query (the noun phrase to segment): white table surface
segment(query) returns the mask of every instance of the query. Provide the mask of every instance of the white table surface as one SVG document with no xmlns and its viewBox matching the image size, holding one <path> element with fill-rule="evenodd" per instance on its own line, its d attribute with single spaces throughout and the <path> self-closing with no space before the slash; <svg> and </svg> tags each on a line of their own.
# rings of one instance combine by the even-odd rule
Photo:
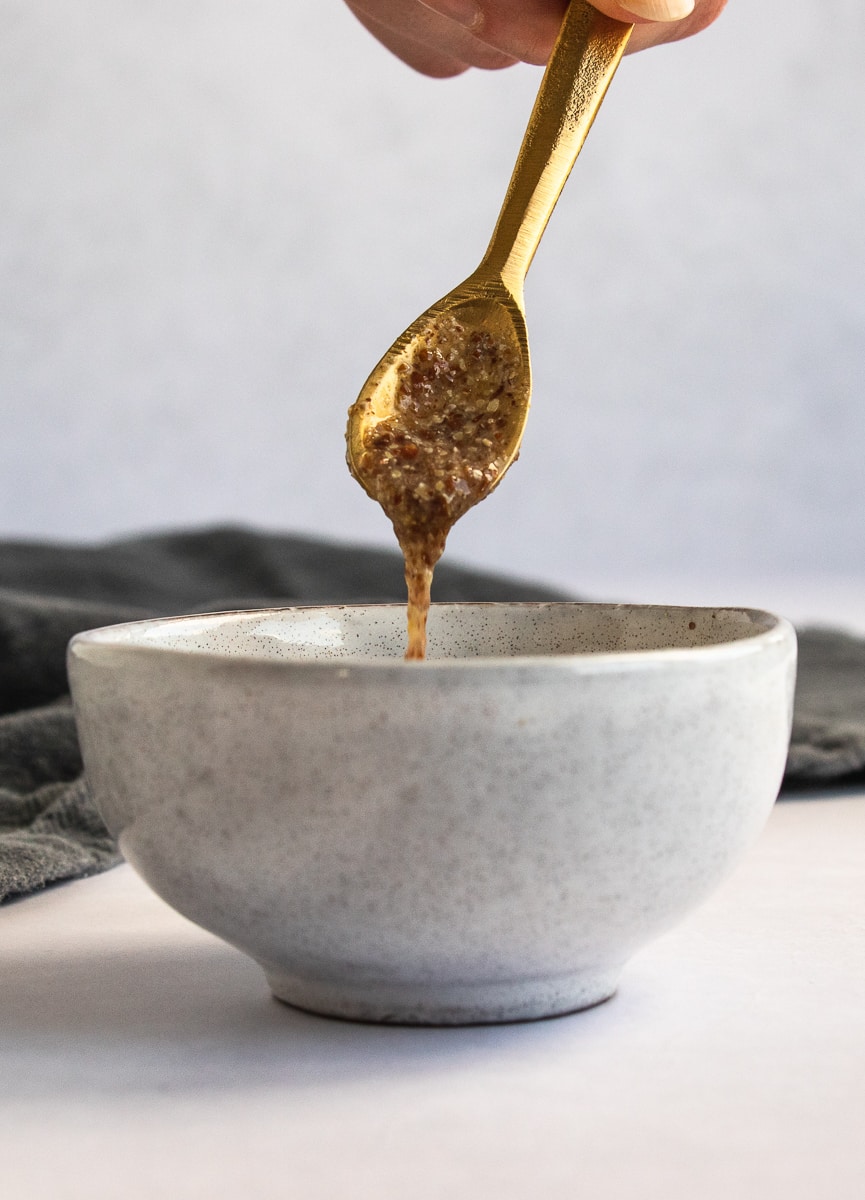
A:
<svg viewBox="0 0 865 1200">
<path fill-rule="evenodd" d="M 865 1182 L 865 791 L 779 802 L 760 841 L 726 884 L 694 915 L 630 962 L 616 998 L 589 1012 L 534 1024 L 456 1029 L 410 1029 L 352 1025 L 297 1012 L 271 999 L 258 966 L 169 910 L 126 866 L 0 908 L 0 1196 L 24 1200 L 296 1198 L 300 1200 L 535 1200 L 677 1200 L 863 1200 Z"/>
</svg>

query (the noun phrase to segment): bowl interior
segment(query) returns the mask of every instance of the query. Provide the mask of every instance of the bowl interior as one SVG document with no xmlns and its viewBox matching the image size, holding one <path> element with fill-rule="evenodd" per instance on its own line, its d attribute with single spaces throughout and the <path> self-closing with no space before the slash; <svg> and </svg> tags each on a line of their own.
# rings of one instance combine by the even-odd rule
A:
<svg viewBox="0 0 865 1200">
<path fill-rule="evenodd" d="M 568 603 L 557 602 L 506 604 L 434 604 L 430 613 L 428 658 L 432 661 L 524 657 L 643 653 L 706 648 L 761 637 L 779 626 L 779 619 L 761 611 L 747 609 Z M 405 646 L 405 606 L 394 605 L 299 607 L 186 616 L 145 621 L 92 631 L 75 639 L 104 644 L 148 647 L 170 652 L 250 659 L 283 659 L 306 662 L 402 660 Z"/>
</svg>

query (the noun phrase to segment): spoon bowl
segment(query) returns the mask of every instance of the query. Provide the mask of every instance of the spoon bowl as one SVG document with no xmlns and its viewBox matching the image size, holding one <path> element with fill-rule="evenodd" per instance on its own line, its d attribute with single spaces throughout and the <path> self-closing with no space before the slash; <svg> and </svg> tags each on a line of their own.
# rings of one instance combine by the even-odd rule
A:
<svg viewBox="0 0 865 1200">
<path fill-rule="evenodd" d="M 530 401 L 531 375 L 527 328 L 522 304 L 500 280 L 485 281 L 473 276 L 419 316 L 394 344 L 373 370 L 351 411 L 347 441 L 347 456 L 351 472 L 372 497 L 380 501 L 379 488 L 369 471 L 370 442 L 380 422 L 401 420 L 400 401 L 401 382 L 424 348 L 430 332 L 446 316 L 457 322 L 467 342 L 473 332 L 485 334 L 506 348 L 517 367 L 510 404 L 500 407 L 501 416 L 496 433 L 495 455 L 484 455 L 494 461 L 497 469 L 495 478 L 483 486 L 484 495 L 492 489 L 518 455 Z M 462 511 L 454 511 L 454 521 L 472 504 L 466 503 Z M 447 399 L 443 390 L 439 399 Z"/>
</svg>

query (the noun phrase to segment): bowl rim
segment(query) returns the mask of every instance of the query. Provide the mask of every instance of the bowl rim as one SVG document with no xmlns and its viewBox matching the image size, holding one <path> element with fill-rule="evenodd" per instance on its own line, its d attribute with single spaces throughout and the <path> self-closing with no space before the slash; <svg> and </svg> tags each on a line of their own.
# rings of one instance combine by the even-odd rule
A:
<svg viewBox="0 0 865 1200">
<path fill-rule="evenodd" d="M 233 618 L 243 623 L 286 613 L 357 610 L 383 610 L 405 612 L 405 602 L 277 605 L 263 608 L 218 610 L 139 619 L 76 632 L 68 644 L 67 657 L 70 668 L 75 661 L 117 652 L 137 657 L 160 657 L 209 664 L 255 666 L 259 670 L 275 669 L 343 676 L 360 671 L 365 675 L 397 673 L 403 677 L 425 677 L 458 670 L 512 672 L 520 668 L 565 669 L 598 672 L 628 668 L 650 668 L 668 664 L 750 656 L 777 645 L 789 644 L 795 651 L 797 638 L 793 624 L 786 618 L 763 609 L 737 605 L 672 605 L 655 603 L 550 600 L 544 601 L 489 601 L 437 602 L 431 607 L 438 612 L 447 608 L 500 609 L 528 609 L 567 608 L 708 614 L 735 614 L 749 618 L 754 631 L 718 642 L 692 646 L 667 646 L 639 649 L 429 658 L 422 661 L 408 661 L 401 657 L 367 657 L 349 654 L 331 658 L 305 659 L 288 656 L 270 656 L 173 646 L 167 641 L 135 640 L 135 632 Z"/>
</svg>

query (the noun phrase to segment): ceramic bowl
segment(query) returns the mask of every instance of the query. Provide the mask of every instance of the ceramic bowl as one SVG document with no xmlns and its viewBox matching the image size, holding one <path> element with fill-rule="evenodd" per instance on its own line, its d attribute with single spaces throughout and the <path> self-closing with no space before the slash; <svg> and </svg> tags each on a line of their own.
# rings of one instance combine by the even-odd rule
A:
<svg viewBox="0 0 865 1200">
<path fill-rule="evenodd" d="M 591 1006 L 612 995 L 628 957 L 682 917 L 722 880 L 762 828 L 779 790 L 790 733 L 796 650 L 794 630 L 785 620 L 754 610 L 546 603 L 434 605 L 428 662 L 406 662 L 403 606 L 297 608 L 160 619 L 87 632 L 70 643 L 69 670 L 87 778 L 100 811 L 134 869 L 175 909 L 259 961 L 276 997 L 302 1008 L 346 1018 L 388 1022 L 451 1024 L 538 1018 Z"/>
</svg>

